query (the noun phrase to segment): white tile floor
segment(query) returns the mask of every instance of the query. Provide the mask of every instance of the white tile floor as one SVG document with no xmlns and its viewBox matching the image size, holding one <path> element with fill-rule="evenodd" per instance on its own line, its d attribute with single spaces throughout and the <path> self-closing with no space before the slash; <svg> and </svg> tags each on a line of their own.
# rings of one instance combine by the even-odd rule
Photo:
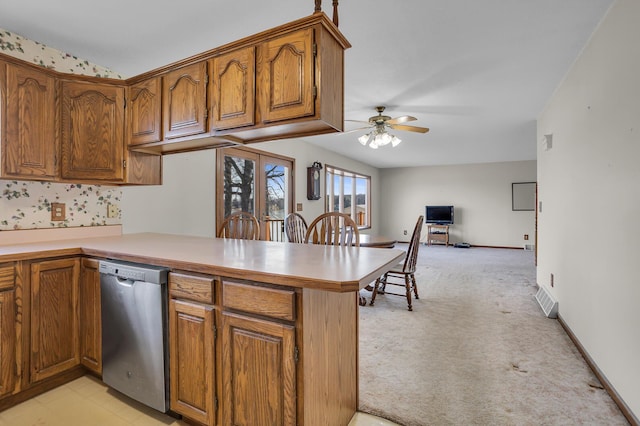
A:
<svg viewBox="0 0 640 426">
<path fill-rule="evenodd" d="M 184 422 L 160 413 L 134 401 L 108 388 L 98 380 L 90 376 L 85 376 L 45 393 L 4 411 L 0 412 L 0 426 L 159 426 L 188 426 Z M 379 418 L 362 413 L 357 413 L 348 426 L 394 426 L 395 424 Z"/>
</svg>

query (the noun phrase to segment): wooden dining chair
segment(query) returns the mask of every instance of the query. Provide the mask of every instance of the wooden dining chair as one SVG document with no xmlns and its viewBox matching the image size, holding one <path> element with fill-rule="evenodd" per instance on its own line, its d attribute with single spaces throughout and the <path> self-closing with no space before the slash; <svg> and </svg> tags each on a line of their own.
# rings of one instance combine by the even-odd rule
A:
<svg viewBox="0 0 640 426">
<path fill-rule="evenodd" d="M 378 293 L 383 294 L 402 296 L 406 297 L 408 305 L 408 310 L 412 312 L 412 290 L 416 299 L 419 299 L 418 291 L 416 283 L 415 274 L 422 227 L 424 220 L 424 216 L 419 216 L 412 235 L 404 262 L 393 268 L 377 279 L 373 288 L 373 292 L 370 305 L 373 306 Z M 405 294 L 389 293 L 385 290 L 387 285 L 391 285 L 405 287 Z M 401 282 L 393 282 L 393 279 L 402 280 Z"/>
<path fill-rule="evenodd" d="M 237 212 L 229 215 L 223 222 L 218 232 L 218 238 L 224 238 L 239 239 L 256 240 L 260 240 L 260 226 L 256 217 L 250 213 L 244 212 Z"/>
<path fill-rule="evenodd" d="M 309 243 L 325 245 L 354 246 L 359 246 L 359 231 L 356 223 L 349 215 L 337 212 L 329 212 L 320 215 L 312 221 L 308 228 L 304 239 L 304 243 Z"/>
<path fill-rule="evenodd" d="M 305 236 L 308 228 L 308 226 L 304 217 L 297 213 L 293 212 L 288 215 L 285 219 L 285 233 L 288 241 L 294 243 L 304 243 Z"/>
</svg>

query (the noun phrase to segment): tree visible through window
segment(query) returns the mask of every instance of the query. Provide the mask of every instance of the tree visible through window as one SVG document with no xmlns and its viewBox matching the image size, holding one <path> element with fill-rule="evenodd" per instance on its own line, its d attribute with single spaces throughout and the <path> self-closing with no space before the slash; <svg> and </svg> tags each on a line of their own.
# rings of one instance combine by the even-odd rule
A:
<svg viewBox="0 0 640 426">
<path fill-rule="evenodd" d="M 349 214 L 358 225 L 359 228 L 367 228 L 371 226 L 370 211 L 370 176 L 365 175 L 352 172 L 328 165 L 325 167 L 326 179 L 326 190 L 325 211 L 329 212 L 334 211 Z"/>
<path fill-rule="evenodd" d="M 246 212 L 256 216 L 260 224 L 262 239 L 277 241 L 284 241 L 284 217 L 293 210 L 293 173 L 294 161 L 290 158 L 247 148 L 226 148 L 218 151 L 216 192 L 218 201 L 216 211 L 216 223 L 219 228 L 224 219 L 232 213 L 241 212 Z"/>
</svg>

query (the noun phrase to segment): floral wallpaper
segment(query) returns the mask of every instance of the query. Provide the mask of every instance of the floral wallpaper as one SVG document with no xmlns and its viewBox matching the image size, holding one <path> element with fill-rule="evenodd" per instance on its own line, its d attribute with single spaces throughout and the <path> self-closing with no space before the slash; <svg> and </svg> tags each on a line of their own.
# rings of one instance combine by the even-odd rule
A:
<svg viewBox="0 0 640 426">
<path fill-rule="evenodd" d="M 107 204 L 114 204 L 118 207 L 123 192 L 117 187 L 95 185 L 5 180 L 0 180 L 0 231 L 10 230 L 89 226 L 116 225 L 121 224 L 120 214 L 114 218 L 107 218 Z M 0 52 L 59 72 L 122 79 L 123 77 L 109 69 L 96 65 L 72 55 L 55 49 L 0 28 Z M 51 203 L 65 203 L 66 218 L 62 221 L 51 221 Z"/>
<path fill-rule="evenodd" d="M 122 79 L 122 76 L 107 68 L 96 65 L 68 53 L 63 52 L 40 43 L 25 38 L 9 31 L 0 28 L 0 51 L 5 54 L 11 56 L 60 72 L 111 78 Z"/>
<path fill-rule="evenodd" d="M 0 181 L 0 205 L 9 207 L 8 211 L 3 208 L 3 214 L 0 218 L 0 230 L 31 229 L 80 226 L 94 226 L 120 224 L 120 217 L 112 218 L 107 218 L 107 204 L 119 205 L 121 194 L 120 190 L 102 186 L 81 184 L 61 184 L 46 182 Z M 65 221 L 51 221 L 51 203 L 65 203 Z"/>
</svg>

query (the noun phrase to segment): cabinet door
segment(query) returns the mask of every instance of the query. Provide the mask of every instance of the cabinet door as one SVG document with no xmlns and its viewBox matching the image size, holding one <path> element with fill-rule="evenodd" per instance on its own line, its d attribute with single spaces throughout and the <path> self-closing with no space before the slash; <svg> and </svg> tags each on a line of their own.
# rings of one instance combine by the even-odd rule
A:
<svg viewBox="0 0 640 426">
<path fill-rule="evenodd" d="M 212 307 L 198 304 L 171 299 L 169 308 L 170 324 L 169 336 L 170 346 L 170 383 L 171 409 L 176 412 L 206 425 L 215 425 L 215 408 L 214 325 L 214 312 Z"/>
<path fill-rule="evenodd" d="M 47 74 L 36 70 L 7 63 L 6 76 L 6 90 L 7 94 L 6 109 L 6 130 L 5 137 L 2 142 L 3 172 L 4 176 L 15 178 L 21 177 L 51 180 L 56 177 L 57 171 L 56 167 L 57 145 L 55 126 L 55 79 Z"/>
<path fill-rule="evenodd" d="M 0 292 L 0 397 L 10 394 L 14 391 L 17 382 L 16 377 L 17 373 L 16 368 L 16 327 L 15 304 L 14 300 L 15 294 L 15 290 L 9 290 Z"/>
<path fill-rule="evenodd" d="M 64 81 L 62 87 L 62 123 L 61 136 L 62 154 L 61 177 L 65 179 L 122 181 L 124 176 L 124 87 L 83 82 L 72 82 Z"/>
<path fill-rule="evenodd" d="M 31 263 L 31 355 L 30 359 L 31 371 L 31 382 L 35 382 L 54 375 L 79 365 L 78 312 L 78 293 L 80 269 L 80 262 L 77 258 L 37 262 Z"/>
<path fill-rule="evenodd" d="M 213 118 L 212 129 L 226 129 L 251 125 L 255 124 L 255 48 L 252 46 L 216 57 L 212 61 L 212 93 L 210 97 L 212 101 Z"/>
<path fill-rule="evenodd" d="M 256 425 L 260 424 L 279 425 L 296 425 L 296 415 L 295 333 L 293 326 L 223 312 L 222 370 L 223 374 L 223 424 Z"/>
<path fill-rule="evenodd" d="M 100 277 L 98 268 L 99 264 L 98 260 L 94 259 L 82 259 L 81 276 L 79 290 L 79 313 L 80 361 L 82 365 L 98 374 L 102 374 L 102 352 L 101 329 Z"/>
<path fill-rule="evenodd" d="M 203 133 L 207 131 L 207 62 L 203 61 L 171 72 L 164 76 L 162 106 L 163 110 L 164 138 L 173 138 Z"/>
<path fill-rule="evenodd" d="M 130 127 L 130 145 L 136 145 L 146 143 L 159 142 L 161 139 L 161 77 L 156 77 L 133 85 L 128 89 L 130 90 L 128 112 L 128 120 Z"/>
<path fill-rule="evenodd" d="M 268 41 L 259 46 L 260 52 L 258 58 L 259 76 L 257 88 L 260 100 L 261 121 L 270 122 L 290 119 L 313 115 L 315 110 L 313 34 L 313 28 L 306 28 Z"/>
</svg>

